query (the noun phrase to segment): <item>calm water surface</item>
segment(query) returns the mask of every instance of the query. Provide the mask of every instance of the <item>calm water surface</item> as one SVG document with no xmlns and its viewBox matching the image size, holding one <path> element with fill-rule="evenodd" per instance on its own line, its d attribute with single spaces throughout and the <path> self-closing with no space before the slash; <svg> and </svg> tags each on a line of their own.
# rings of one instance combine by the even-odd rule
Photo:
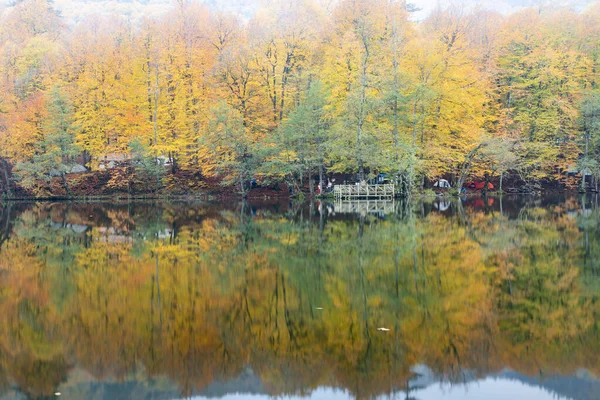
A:
<svg viewBox="0 0 600 400">
<path fill-rule="evenodd" d="M 600 399 L 600 204 L 597 198 L 506 198 L 447 202 L 320 204 L 216 204 L 143 202 L 125 203 L 11 203 L 0 205 L 0 399 L 53 398 L 70 399 L 343 399 Z"/>
</svg>

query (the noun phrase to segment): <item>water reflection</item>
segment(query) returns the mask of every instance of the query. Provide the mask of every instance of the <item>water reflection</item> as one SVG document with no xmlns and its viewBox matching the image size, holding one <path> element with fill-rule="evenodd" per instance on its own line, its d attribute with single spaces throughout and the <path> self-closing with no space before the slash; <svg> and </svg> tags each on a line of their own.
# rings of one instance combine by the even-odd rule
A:
<svg viewBox="0 0 600 400">
<path fill-rule="evenodd" d="M 220 205 L 145 202 L 116 204 L 84 203 L 31 204 L 11 203 L 0 206 L 0 391 L 2 399 L 53 397 L 57 391 L 65 398 L 168 398 L 193 397 L 265 398 L 269 396 L 308 396 L 314 398 L 386 398 L 446 399 L 469 398 L 466 393 L 512 393 L 511 398 L 554 398 L 595 399 L 600 397 L 598 321 L 600 209 L 596 198 L 546 199 L 519 197 L 424 202 L 365 205 L 312 204 Z"/>
</svg>

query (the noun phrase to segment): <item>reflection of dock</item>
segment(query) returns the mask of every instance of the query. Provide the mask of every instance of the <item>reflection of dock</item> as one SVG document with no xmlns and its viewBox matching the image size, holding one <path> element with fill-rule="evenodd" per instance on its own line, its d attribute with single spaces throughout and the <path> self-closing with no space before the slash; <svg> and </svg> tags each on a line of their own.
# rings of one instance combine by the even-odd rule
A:
<svg viewBox="0 0 600 400">
<path fill-rule="evenodd" d="M 358 185 L 338 185 L 334 186 L 333 191 L 337 200 L 346 199 L 352 200 L 355 199 L 389 199 L 393 198 L 395 194 L 394 185 L 392 184 L 382 184 L 372 185 L 360 184 Z"/>
<path fill-rule="evenodd" d="M 334 211 L 337 213 L 380 214 L 388 214 L 394 212 L 395 205 L 393 200 L 371 200 L 337 200 L 334 204 Z"/>
</svg>

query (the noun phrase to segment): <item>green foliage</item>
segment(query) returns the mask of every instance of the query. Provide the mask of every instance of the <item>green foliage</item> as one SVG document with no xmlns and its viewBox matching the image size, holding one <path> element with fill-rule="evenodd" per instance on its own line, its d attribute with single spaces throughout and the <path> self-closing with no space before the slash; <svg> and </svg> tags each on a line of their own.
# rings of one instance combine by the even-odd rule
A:
<svg viewBox="0 0 600 400">
<path fill-rule="evenodd" d="M 152 150 L 150 146 L 145 145 L 139 140 L 133 140 L 129 145 L 132 156 L 132 165 L 138 180 L 144 183 L 148 187 L 155 191 L 161 188 L 162 183 L 162 179 L 166 173 L 164 163 L 164 159 L 152 154 Z"/>
<path fill-rule="evenodd" d="M 76 128 L 73 122 L 71 106 L 58 88 L 54 88 L 50 93 L 48 107 L 48 116 L 43 125 L 43 139 L 35 145 L 35 152 L 30 162 L 21 162 L 16 165 L 15 173 L 20 180 L 22 185 L 27 188 L 36 188 L 40 180 L 48 182 L 54 177 L 61 177 L 67 193 L 69 192 L 65 177 L 76 164 L 75 158 L 80 152 L 74 141 Z"/>
<path fill-rule="evenodd" d="M 584 152 L 577 162 L 577 168 L 582 176 L 590 175 L 598 179 L 600 176 L 600 94 L 596 92 L 590 93 L 581 101 L 579 109 L 579 126 L 582 132 L 582 136 L 580 142 Z M 586 180 L 582 178 L 580 190 L 585 191 L 585 186 Z"/>
<path fill-rule="evenodd" d="M 430 198 L 434 198 L 437 196 L 436 192 L 432 189 L 424 189 L 421 194 L 423 196 L 421 197 L 432 199 Z"/>
<path fill-rule="evenodd" d="M 328 103 L 328 94 L 326 89 L 320 81 L 312 81 L 301 102 L 282 124 L 276 137 L 278 141 L 273 144 L 261 170 L 267 173 L 295 179 L 313 174 L 320 169 L 324 170 L 330 139 L 330 116 L 327 111 Z"/>
<path fill-rule="evenodd" d="M 240 191 L 243 197 L 247 190 L 247 184 L 254 176 L 260 162 L 256 145 L 245 126 L 242 115 L 235 109 L 231 107 L 224 102 L 220 102 L 216 107 L 212 109 L 208 127 L 209 134 L 205 136 L 205 142 L 218 157 L 215 161 L 217 168 L 223 179 L 223 184 L 239 184 Z"/>
<path fill-rule="evenodd" d="M 371 99 L 363 96 L 363 89 L 359 86 L 351 90 L 341 113 L 344 117 L 338 118 L 332 129 L 332 139 L 329 143 L 329 149 L 333 163 L 331 170 L 340 172 L 359 171 L 366 168 L 377 169 L 382 167 L 384 161 L 381 156 L 383 150 L 382 143 L 378 137 L 378 127 L 374 118 L 367 118 L 378 111 L 378 99 Z"/>
</svg>

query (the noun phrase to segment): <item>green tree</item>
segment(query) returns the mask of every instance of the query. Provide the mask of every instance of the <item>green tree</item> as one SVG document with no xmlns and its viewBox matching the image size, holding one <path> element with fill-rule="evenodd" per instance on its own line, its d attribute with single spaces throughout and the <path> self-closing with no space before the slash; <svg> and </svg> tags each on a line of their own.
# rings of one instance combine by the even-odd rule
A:
<svg viewBox="0 0 600 400">
<path fill-rule="evenodd" d="M 162 177 L 163 177 L 165 173 L 164 158 L 158 158 L 152 154 L 152 149 L 148 146 L 144 145 L 139 139 L 134 139 L 129 145 L 132 155 L 133 167 L 136 176 L 140 181 L 145 183 L 152 182 L 152 184 L 147 185 L 155 191 L 161 188 Z"/>
<path fill-rule="evenodd" d="M 515 148 L 517 148 L 519 143 L 511 138 L 505 137 L 494 137 L 484 142 L 485 146 L 482 147 L 482 156 L 486 162 L 488 171 L 491 176 L 499 175 L 499 190 L 502 191 L 503 179 L 505 174 L 511 170 L 515 170 L 519 168 L 519 158 Z"/>
<path fill-rule="evenodd" d="M 289 156 L 281 161 L 289 167 L 287 171 L 299 176 L 308 175 L 310 183 L 311 197 L 314 193 L 314 186 L 312 180 L 314 174 L 317 170 L 319 174 L 319 187 L 321 192 L 324 186 L 325 164 L 328 135 L 329 135 L 330 121 L 326 108 L 328 104 L 326 90 L 320 81 L 313 81 L 307 91 L 305 99 L 291 114 L 281 127 L 281 153 Z"/>
<path fill-rule="evenodd" d="M 74 141 L 74 136 L 76 129 L 72 117 L 72 111 L 70 103 L 56 86 L 49 94 L 50 100 L 47 106 L 48 116 L 42 127 L 43 133 L 43 139 L 35 145 L 35 152 L 31 161 L 18 163 L 16 167 L 17 176 L 21 179 L 21 184 L 27 188 L 35 188 L 39 179 L 48 182 L 54 177 L 60 177 L 67 196 L 72 196 L 65 176 L 76 165 L 75 158 L 80 152 Z"/>
<path fill-rule="evenodd" d="M 600 148 L 600 93 L 592 93 L 583 100 L 580 107 L 580 122 L 583 133 L 583 142 L 584 152 L 583 157 L 579 163 L 580 170 L 582 174 L 582 189 L 585 190 L 585 177 L 586 173 L 590 173 L 597 179 L 600 174 L 599 166 Z"/>
<path fill-rule="evenodd" d="M 216 162 L 217 168 L 223 179 L 222 183 L 226 185 L 239 183 L 240 193 L 244 198 L 247 194 L 247 183 L 254 175 L 259 163 L 255 142 L 251 138 L 244 125 L 244 120 L 241 113 L 224 102 L 220 102 L 213 110 L 208 126 L 209 132 L 204 139 L 217 157 Z"/>
</svg>

